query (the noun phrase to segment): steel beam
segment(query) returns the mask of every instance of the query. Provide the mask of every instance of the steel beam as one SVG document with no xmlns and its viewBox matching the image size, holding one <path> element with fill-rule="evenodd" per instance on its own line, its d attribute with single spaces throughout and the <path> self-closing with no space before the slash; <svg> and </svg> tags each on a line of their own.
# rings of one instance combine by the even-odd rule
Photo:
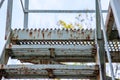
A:
<svg viewBox="0 0 120 80">
<path fill-rule="evenodd" d="M 81 61 L 94 61 L 94 56 L 96 52 L 94 48 L 94 46 L 86 45 L 10 45 L 12 46 L 8 45 L 7 47 L 12 47 L 10 48 L 5 48 L 7 49 L 6 52 L 6 53 L 11 54 L 9 55 L 13 58 L 19 59 L 17 58 L 30 59 L 37 58 L 39 60 L 43 60 L 47 59 L 45 60 L 54 59 L 56 61 L 65 61 L 63 62 L 68 61 L 66 62 L 72 61 L 70 62 L 76 61 L 74 62 L 78 61 L 76 62 Z M 49 50 L 52 49 L 54 50 Z M 40 57 L 42 58 L 39 58 Z"/>
<path fill-rule="evenodd" d="M 90 45 L 62 45 L 64 46 L 60 45 L 46 45 L 48 44 L 44 45 L 9 45 L 11 44 L 7 45 L 6 49 L 13 49 L 11 50 L 19 49 L 17 50 L 22 49 L 34 49 L 32 48 L 37 49 L 45 49 L 49 48 L 47 49 L 52 48 L 61 49 L 65 50 L 63 49 L 69 49 L 67 50 L 71 49 L 75 50 L 78 49 L 82 51 L 82 50 L 85 51 L 83 50 L 88 50 L 88 51 L 93 49 L 94 47 Z"/>
<path fill-rule="evenodd" d="M 61 29 L 63 30 L 59 29 L 41 29 L 43 30 L 39 29 L 38 30 L 36 29 L 30 29 L 30 30 L 28 29 L 24 30 L 26 29 L 20 30 L 22 29 L 16 29 L 12 31 L 12 36 L 13 34 L 12 39 L 13 40 L 94 40 L 94 33 L 95 31 L 91 29 L 90 30 L 86 29 L 84 30 L 83 28 L 82 30 L 78 29 L 77 30 L 75 29 Z"/>
<path fill-rule="evenodd" d="M 56 76 L 52 78 L 47 75 L 48 74 L 44 75 L 38 75 L 40 74 L 36 75 L 19 75 L 15 74 L 17 75 L 14 74 L 14 76 L 10 75 L 4 77 L 7 79 L 39 79 L 37 78 L 42 79 L 87 79 L 96 80 L 96 75 L 87 75 L 87 76 L 83 74 L 77 75 L 54 75 Z M 69 73 L 71 71 L 66 71 L 66 73 Z M 74 70 L 73 72 L 75 72 Z M 80 72 L 79 70 L 78 72 Z M 61 71 L 62 73 L 62 70 Z M 87 74 L 87 71 L 86 72 Z M 11 74 L 11 73 L 10 72 L 10 74 Z"/>
<path fill-rule="evenodd" d="M 9 35 L 10 35 L 11 31 L 11 27 L 12 19 L 12 10 L 13 4 L 13 0 L 8 0 L 7 7 L 7 12 L 6 23 L 6 27 L 5 36 L 5 40 L 7 40 Z"/>
<path fill-rule="evenodd" d="M 105 62 L 106 58 L 105 60 L 106 56 L 105 58 L 105 50 L 103 46 L 104 46 L 104 42 L 101 40 L 102 41 L 98 41 L 99 49 L 99 54 L 98 54 L 100 61 L 99 59 L 100 63 L 101 67 L 100 66 L 101 73 L 100 74 L 101 80 L 106 80 L 106 71 L 105 73 L 106 70 L 105 69 L 106 65 L 105 67 L 106 60 Z"/>
<path fill-rule="evenodd" d="M 101 34 L 102 36 L 101 23 L 100 12 L 98 4 L 99 0 L 95 0 L 96 2 L 96 30 L 98 39 L 101 39 L 102 38 Z"/>
<path fill-rule="evenodd" d="M 24 12 L 33 13 L 95 13 L 95 10 L 27 10 Z M 105 10 L 102 10 L 103 13 L 107 13 L 109 11 Z"/>
<path fill-rule="evenodd" d="M 1 55 L 0 56 L 0 64 L 7 64 L 9 57 L 8 53 L 6 53 L 5 48 L 4 48 Z"/>
<path fill-rule="evenodd" d="M 97 75 L 98 71 L 98 66 L 96 65 L 52 65 L 49 64 L 45 65 L 0 65 L 0 72 L 3 74 L 0 74 L 6 78 L 17 78 L 15 77 L 22 78 L 77 78 L 83 76 L 82 78 L 86 78 L 87 79 L 91 77 L 92 78 L 96 78 L 95 76 Z M 55 77 L 50 77 L 51 72 L 50 74 L 51 69 L 54 72 L 52 73 L 54 76 Z"/>
<path fill-rule="evenodd" d="M 2 52 L 0 56 L 0 64 L 7 64 L 9 57 L 9 55 L 6 51 L 6 47 L 9 43 L 10 45 L 10 39 L 11 35 L 9 35 L 8 38 L 9 39 L 7 39 Z"/>
<path fill-rule="evenodd" d="M 24 29 L 27 29 L 28 27 L 28 15 L 29 17 L 28 12 L 25 11 L 28 10 L 29 10 L 29 0 L 23 0 L 25 1 L 24 4 L 25 2 L 25 6 L 24 19 Z"/>
<path fill-rule="evenodd" d="M 55 58 L 47 57 L 48 56 L 44 57 L 36 57 L 38 56 L 34 57 L 19 57 L 15 56 L 17 57 L 13 56 L 12 58 L 14 59 L 18 59 L 22 62 L 24 62 L 36 64 L 42 64 L 42 61 L 49 61 L 62 62 L 85 62 L 86 63 L 95 62 L 94 56 L 81 56 L 75 57 L 77 56 L 70 57 L 66 56 L 68 57 L 62 56 L 63 57 L 58 56 L 60 57 L 56 56 Z M 34 59 L 34 60 L 33 61 L 33 59 Z M 117 61 L 117 60 L 116 59 L 116 61 Z"/>
<path fill-rule="evenodd" d="M 98 62 L 100 63 L 98 63 L 100 67 L 98 68 L 100 68 L 99 71 L 100 69 L 99 74 L 97 77 L 98 80 L 106 80 L 106 76 L 104 75 L 106 75 L 105 70 L 106 72 L 105 67 L 105 56 L 104 43 L 102 35 L 101 24 L 101 19 L 100 8 L 99 4 L 100 6 L 100 0 L 95 0 L 96 6 L 96 37 L 97 35 L 96 39 L 97 37 L 97 42 L 98 46 L 96 46 L 100 48 L 99 49 L 98 53 L 96 57 L 99 57 L 97 58 L 96 58 L 96 62 L 100 61 Z M 98 61 L 98 59 L 99 59 L 99 60 Z"/>
<path fill-rule="evenodd" d="M 99 6 L 101 19 L 101 23 L 103 31 L 103 36 L 104 40 L 103 38 L 105 47 L 107 57 L 109 64 L 111 74 L 112 78 L 112 80 L 115 80 L 113 68 L 111 57 L 108 46 L 108 41 L 106 33 L 106 30 L 103 17 L 101 10 L 102 10 L 101 3 L 100 1 Z"/>
</svg>

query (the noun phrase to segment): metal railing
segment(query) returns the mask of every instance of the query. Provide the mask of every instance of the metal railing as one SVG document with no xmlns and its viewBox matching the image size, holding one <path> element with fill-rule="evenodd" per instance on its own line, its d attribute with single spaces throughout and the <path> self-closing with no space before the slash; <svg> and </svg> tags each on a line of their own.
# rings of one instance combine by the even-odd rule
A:
<svg viewBox="0 0 120 80">
<path fill-rule="evenodd" d="M 99 11 L 100 15 L 101 25 L 103 29 L 103 34 L 105 46 L 106 53 L 108 61 L 110 67 L 111 77 L 112 75 L 112 80 L 115 80 L 113 68 L 112 63 L 111 57 L 108 47 L 108 43 L 106 35 L 106 31 L 104 22 L 102 13 L 101 0 L 97 0 Z"/>
<path fill-rule="evenodd" d="M 24 4 L 26 5 L 23 5 L 23 1 L 21 0 L 20 0 L 21 4 L 24 14 L 24 27 L 25 29 L 28 28 L 28 19 L 29 15 L 27 14 L 32 13 L 95 13 L 95 10 L 33 10 L 29 9 L 28 5 L 29 7 L 29 0 L 25 0 Z M 107 10 L 102 10 L 102 13 L 106 13 L 109 11 Z"/>
</svg>

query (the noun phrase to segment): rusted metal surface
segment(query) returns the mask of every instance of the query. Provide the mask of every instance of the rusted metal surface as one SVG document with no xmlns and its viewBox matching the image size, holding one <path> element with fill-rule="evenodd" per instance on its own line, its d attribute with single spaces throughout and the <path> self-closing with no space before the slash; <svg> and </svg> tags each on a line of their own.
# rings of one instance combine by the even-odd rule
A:
<svg viewBox="0 0 120 80">
<path fill-rule="evenodd" d="M 98 73 L 98 66 L 96 65 L 53 65 L 47 64 L 49 65 L 2 65 L 1 64 L 2 68 L 0 68 L 0 72 L 2 70 L 4 70 L 2 76 L 4 76 L 6 78 L 15 78 L 19 76 L 19 78 L 80 78 L 80 77 L 86 79 L 91 78 L 89 77 L 94 78 L 96 78 L 96 76 Z M 78 77 L 76 76 L 81 76 L 79 77 Z M 7 74 L 9 75 L 6 75 Z"/>
<path fill-rule="evenodd" d="M 50 48 L 49 50 L 50 54 L 50 57 L 54 58 L 55 57 L 55 53 L 54 48 Z"/>
<path fill-rule="evenodd" d="M 81 41 L 69 40 L 71 41 L 63 40 L 58 41 L 56 40 L 45 40 L 47 41 L 43 40 L 38 41 L 40 40 L 35 41 L 37 40 L 30 40 L 26 41 L 28 40 L 23 41 L 25 40 L 21 41 L 11 44 L 11 43 L 7 45 L 6 49 L 8 54 L 10 54 L 11 57 L 17 59 L 21 60 L 23 62 L 28 62 L 37 64 L 41 63 L 41 60 L 46 60 L 48 61 L 54 59 L 54 61 L 61 62 L 93 62 L 95 61 L 96 49 L 95 45 L 93 41 Z M 120 42 L 118 41 L 110 41 L 108 46 L 109 46 L 109 51 L 111 52 L 111 56 L 114 55 L 113 62 L 117 60 L 119 61 L 119 60 L 115 54 L 115 53 L 119 53 L 120 49 L 119 50 L 120 46 Z M 45 63 L 47 63 L 46 61 Z"/>
<path fill-rule="evenodd" d="M 32 44 L 24 45 L 26 44 L 20 45 L 12 45 L 12 47 L 9 47 L 9 44 L 6 48 L 7 53 L 11 55 L 10 56 L 13 58 L 15 58 L 19 59 L 17 58 L 21 59 L 19 60 L 24 59 L 23 61 L 27 61 L 31 62 L 36 63 L 40 63 L 40 61 L 38 62 L 38 60 L 44 60 L 47 59 L 45 60 L 54 59 L 56 61 L 62 61 L 66 62 L 64 61 L 71 62 L 69 61 L 73 62 L 76 61 L 74 62 L 78 61 L 76 62 L 81 61 L 94 61 L 94 55 L 96 54 L 96 50 L 95 47 L 92 42 L 83 42 L 80 44 L 75 45 L 75 43 L 73 44 L 51 44 L 53 45 L 49 44 L 51 45 L 43 44 Z M 36 60 L 36 62 L 33 61 Z"/>
<path fill-rule="evenodd" d="M 51 58 L 49 57 L 20 57 L 12 56 L 12 58 L 18 59 L 23 62 L 33 63 L 37 64 L 41 63 L 42 64 L 41 60 L 45 61 L 43 60 L 48 61 L 53 61 L 51 60 L 58 62 L 89 62 L 87 63 L 91 62 L 95 62 L 94 56 L 86 56 L 72 57 L 64 57 L 66 56 L 60 57 Z M 43 64 L 44 64 L 44 63 L 43 62 Z M 45 62 L 45 64 L 46 64 L 46 63 Z"/>
<path fill-rule="evenodd" d="M 91 30 L 85 29 L 87 30 L 81 29 L 83 30 L 77 29 L 79 30 L 73 29 L 75 30 L 69 29 L 71 30 L 65 29 L 60 30 L 62 29 L 41 29 L 43 30 L 39 29 L 38 30 L 36 29 L 32 30 L 34 29 L 27 30 L 29 29 L 21 29 L 23 30 L 19 29 L 16 29 L 12 31 L 13 36 L 12 39 L 13 40 L 94 40 L 94 30 L 90 29 Z"/>
</svg>

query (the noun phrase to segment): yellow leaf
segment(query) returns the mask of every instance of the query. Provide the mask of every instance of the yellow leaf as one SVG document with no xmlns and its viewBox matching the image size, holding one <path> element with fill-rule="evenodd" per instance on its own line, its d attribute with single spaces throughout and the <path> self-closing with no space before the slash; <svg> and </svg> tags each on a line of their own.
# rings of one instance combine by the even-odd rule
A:
<svg viewBox="0 0 120 80">
<path fill-rule="evenodd" d="M 73 29 L 75 27 L 71 24 L 73 23 L 67 24 L 65 24 L 67 23 L 61 20 L 59 20 L 59 24 L 63 26 L 63 28 L 69 29 Z"/>
</svg>

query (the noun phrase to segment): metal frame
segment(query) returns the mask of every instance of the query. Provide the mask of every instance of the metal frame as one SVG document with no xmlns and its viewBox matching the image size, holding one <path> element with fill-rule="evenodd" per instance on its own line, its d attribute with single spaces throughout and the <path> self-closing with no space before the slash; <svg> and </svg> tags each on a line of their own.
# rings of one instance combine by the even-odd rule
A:
<svg viewBox="0 0 120 80">
<path fill-rule="evenodd" d="M 96 10 L 29 10 L 29 0 L 25 0 L 25 5 L 23 5 L 23 3 L 22 0 L 20 0 L 24 14 L 24 29 L 27 29 L 28 28 L 28 18 L 29 18 L 29 13 L 95 13 L 96 12 Z M 102 10 L 102 13 L 107 13 L 108 12 L 108 10 Z M 24 6 L 25 6 L 25 7 Z"/>
<path fill-rule="evenodd" d="M 13 4 L 13 0 L 8 0 L 7 11 L 6 24 L 5 39 L 6 40 L 7 40 L 11 32 L 11 28 L 12 20 L 12 10 Z"/>
<path fill-rule="evenodd" d="M 113 68 L 111 57 L 108 46 L 108 44 L 106 32 L 104 21 L 103 16 L 101 10 L 102 10 L 101 3 L 100 1 L 102 0 L 98 0 L 98 6 L 100 13 L 99 11 L 100 15 L 101 26 L 103 29 L 103 36 L 104 40 L 103 38 L 104 42 L 104 45 L 103 44 L 100 48 L 103 46 L 105 45 L 105 48 L 107 57 L 109 64 L 112 78 L 112 80 L 115 80 Z"/>
<path fill-rule="evenodd" d="M 35 13 L 95 13 L 95 10 L 29 10 L 27 11 L 24 12 Z M 107 13 L 107 10 L 102 10 L 103 13 Z"/>
<path fill-rule="evenodd" d="M 24 29 L 27 29 L 28 27 L 28 12 L 24 12 Z M 25 11 L 28 10 L 29 10 L 29 0 L 24 0 L 25 2 Z"/>
<path fill-rule="evenodd" d="M 106 72 L 105 67 L 105 52 L 104 47 L 101 46 L 104 46 L 104 43 L 102 35 L 101 24 L 101 19 L 100 15 L 99 2 L 100 4 L 99 0 L 96 0 L 96 30 L 95 34 L 96 38 L 96 43 L 97 51 L 96 60 L 99 65 L 100 71 L 98 77 L 98 79 L 102 80 L 106 80 L 106 76 L 105 75 L 106 73 L 105 70 Z"/>
<path fill-rule="evenodd" d="M 3 71 L 3 74 L 1 74 L 5 76 L 3 77 L 12 78 L 17 78 L 15 77 L 24 78 L 32 78 L 30 77 L 34 78 L 32 77 L 36 78 L 34 77 L 39 78 L 37 77 L 42 78 L 62 78 L 60 77 L 65 78 L 80 78 L 80 77 L 88 79 L 89 78 L 93 78 L 93 79 L 95 78 L 97 73 L 98 73 L 98 66 L 96 65 L 87 65 L 89 66 L 83 65 L 62 65 L 56 64 L 52 65 L 50 64 L 44 65 L 45 64 L 41 65 L 0 65 L 0 69 L 4 70 Z M 8 75 L 5 74 L 10 74 Z"/>
<path fill-rule="evenodd" d="M 48 60 L 54 61 L 56 56 L 60 58 L 58 59 L 64 58 L 64 60 L 66 55 L 68 60 L 71 56 L 77 59 L 73 60 L 74 61 L 76 60 L 81 61 L 78 58 L 86 57 L 82 55 L 85 50 L 87 51 L 87 49 L 89 53 L 95 57 L 96 55 L 96 60 L 95 60 L 99 65 L 99 74 L 95 72 L 95 77 L 97 74 L 97 79 L 100 80 L 105 80 L 105 51 L 107 52 L 107 58 L 110 65 L 111 70 L 112 80 L 114 80 L 114 75 L 112 65 L 111 56 L 109 50 L 110 44 L 108 47 L 108 42 L 106 36 L 106 32 L 105 27 L 102 16 L 102 12 L 107 12 L 107 10 L 101 10 L 101 7 L 100 0 L 95 0 L 96 2 L 96 10 L 29 10 L 29 0 L 23 0 L 25 1 L 25 5 L 24 6 L 22 0 L 20 0 L 24 14 L 24 29 L 22 30 L 14 30 L 14 32 L 11 28 L 12 16 L 12 12 L 13 0 L 8 0 L 7 10 L 6 27 L 5 40 L 7 40 L 7 41 L 2 54 L 0 58 L 0 62 L 1 66 L 0 67 L 0 79 L 3 75 L 6 77 L 7 77 L 5 73 L 8 71 L 9 74 L 14 72 L 14 71 L 19 74 L 15 75 L 17 77 L 21 77 L 25 74 L 24 72 L 18 73 L 23 70 L 28 70 L 28 75 L 27 76 L 29 79 L 32 74 L 29 73 L 31 69 L 39 69 L 37 70 L 45 69 L 48 74 L 48 77 L 46 78 L 54 78 L 56 74 L 52 74 L 55 73 L 55 69 L 62 70 L 60 69 L 71 71 L 71 75 L 64 76 L 61 76 L 61 73 L 59 77 L 70 78 L 70 76 L 74 74 L 75 75 L 74 71 L 72 70 L 83 70 L 81 69 L 89 70 L 89 68 L 93 70 L 94 71 L 96 70 L 96 66 L 95 68 L 87 66 L 75 66 L 71 65 L 71 66 L 61 64 L 59 65 L 55 65 L 51 64 L 47 65 L 27 65 L 23 66 L 19 65 L 2 65 L 7 63 L 9 56 L 19 59 L 24 62 L 28 60 L 29 63 L 29 59 L 26 58 L 29 58 L 31 56 L 37 56 L 39 59 L 41 56 L 45 56 L 46 55 L 43 53 L 41 54 L 37 54 L 37 51 L 40 52 L 39 50 L 41 50 L 49 52 L 49 54 L 45 54 L 49 57 L 44 58 Z M 95 13 L 96 11 L 96 31 L 94 36 L 94 30 L 90 36 L 89 33 L 90 30 L 87 30 L 85 33 L 84 30 L 60 30 L 32 30 L 28 30 L 28 23 L 29 13 Z M 95 40 L 97 42 L 94 44 L 88 44 L 86 43 L 81 45 L 81 42 L 78 41 L 84 41 L 85 43 L 85 39 L 87 43 L 87 41 Z M 96 50 L 93 50 L 96 45 L 97 49 L 97 54 L 95 55 L 92 54 L 96 52 Z M 17 54 L 20 53 L 21 53 L 21 51 L 23 51 L 23 55 L 21 59 L 21 55 Z M 2 1 L 0 4 L 0 9 L 2 5 L 4 1 L 5 0 L 2 0 Z M 61 34 L 62 33 L 64 33 L 64 35 L 62 34 L 62 36 L 56 35 L 57 33 Z M 59 54 L 59 50 L 61 53 L 63 49 L 65 53 L 66 54 L 60 53 Z M 78 76 L 71 76 L 74 78 L 79 76 L 80 77 L 82 76 L 76 75 Z M 28 53 L 28 52 L 30 49 L 30 53 L 26 55 L 26 51 Z M 11 74 L 11 76 L 8 76 L 8 78 L 11 77 L 15 78 Z M 72 54 L 69 50 L 70 48 L 73 52 Z M 102 33 L 101 26 L 103 27 L 103 31 Z M 33 76 L 31 77 L 38 77 L 38 75 Z M 27 45 L 25 41 L 29 41 Z M 38 34 L 40 34 L 40 37 L 38 37 Z M 63 43 L 59 45 L 59 42 Z M 24 48 L 26 50 L 20 50 Z M 78 53 L 80 50 L 81 54 L 79 53 L 78 55 Z M 69 38 L 72 36 L 74 38 Z M 104 43 L 105 45 L 105 50 L 104 48 Z M 73 55 L 74 52 L 76 55 Z M 119 25 L 118 21 L 117 24 L 118 25 Z M 69 42 L 69 40 L 71 41 L 73 42 Z M 79 50 L 79 51 L 77 53 L 77 50 Z M 113 53 L 115 52 L 117 51 L 113 51 Z M 98 68 L 97 66 L 97 70 L 98 72 Z M 84 79 L 86 76 L 86 75 L 82 75 L 85 76 Z M 113 5 L 112 2 L 111 5 Z M 113 7 L 112 7 L 113 9 L 115 8 Z M 117 12 L 116 15 L 118 15 Z M 50 37 L 47 36 L 50 35 Z M 58 42 L 56 40 L 60 41 Z M 31 48 L 35 47 L 34 48 L 34 49 Z M 21 70 L 20 71 L 16 71 L 19 70 Z M 93 76 L 92 76 L 92 77 L 96 78 Z M 77 38 L 76 36 L 77 33 Z M 55 37 L 58 36 L 60 37 Z M 80 38 L 78 37 L 81 36 Z M 81 71 L 78 73 L 79 74 Z M 51 34 L 52 32 L 52 36 Z M 50 41 L 50 45 L 49 43 Z"/>
</svg>

